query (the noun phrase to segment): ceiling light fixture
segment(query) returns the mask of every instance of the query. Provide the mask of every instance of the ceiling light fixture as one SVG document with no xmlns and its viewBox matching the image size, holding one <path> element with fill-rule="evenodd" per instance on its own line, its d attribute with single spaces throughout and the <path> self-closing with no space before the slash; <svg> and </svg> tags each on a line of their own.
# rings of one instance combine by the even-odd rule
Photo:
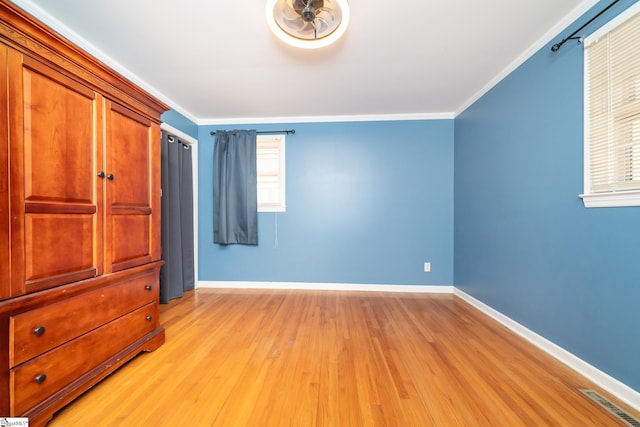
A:
<svg viewBox="0 0 640 427">
<path fill-rule="evenodd" d="M 285 42 L 293 46 L 303 48 L 318 48 L 330 45 L 343 35 L 348 25 L 350 15 L 347 0 L 267 0 L 266 9 L 266 16 L 269 26 L 276 36 Z"/>
</svg>

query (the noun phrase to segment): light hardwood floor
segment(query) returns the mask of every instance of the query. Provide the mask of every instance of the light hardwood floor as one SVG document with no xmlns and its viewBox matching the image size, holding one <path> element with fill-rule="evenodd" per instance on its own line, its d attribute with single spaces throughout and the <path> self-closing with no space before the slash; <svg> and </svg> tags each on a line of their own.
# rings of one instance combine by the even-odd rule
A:
<svg viewBox="0 0 640 427">
<path fill-rule="evenodd" d="M 400 426 L 616 426 L 623 425 L 577 390 L 584 387 L 603 391 L 453 295 L 301 291 L 226 290 L 200 289 L 161 307 L 161 323 L 166 327 L 167 343 L 153 353 L 142 354 L 57 414 L 49 425 L 60 426 Z"/>
</svg>

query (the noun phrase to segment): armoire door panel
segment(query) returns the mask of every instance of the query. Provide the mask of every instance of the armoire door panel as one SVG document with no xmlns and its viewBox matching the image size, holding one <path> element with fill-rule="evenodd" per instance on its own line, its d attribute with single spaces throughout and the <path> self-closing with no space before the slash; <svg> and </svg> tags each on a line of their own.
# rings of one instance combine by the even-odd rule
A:
<svg viewBox="0 0 640 427">
<path fill-rule="evenodd" d="M 149 120 L 117 104 L 107 100 L 105 108 L 106 114 L 106 135 L 105 150 L 107 179 L 106 183 L 105 268 L 111 267 L 112 271 L 116 271 L 153 261 L 152 250 L 155 241 L 151 234 L 151 225 L 155 216 L 160 214 L 154 210 L 155 201 L 152 196 L 154 174 L 156 170 L 153 166 L 155 152 L 153 148 L 154 124 Z"/>
<path fill-rule="evenodd" d="M 22 292 L 30 292 L 94 276 L 102 269 L 102 246 L 97 243 L 102 234 L 101 189 L 103 185 L 96 172 L 103 162 L 101 155 L 102 134 L 98 131 L 99 117 L 102 113 L 101 98 L 91 90 L 66 76 L 18 52 L 9 50 L 9 91 L 12 129 L 10 133 L 12 240 L 11 265 L 12 287 L 22 287 Z"/>
<path fill-rule="evenodd" d="M 96 168 L 94 155 L 95 149 L 94 108 L 95 94 L 86 88 L 28 58 L 24 62 L 23 74 L 24 124 L 25 201 L 51 201 L 63 203 L 67 202 L 95 204 L 93 172 Z"/>
<path fill-rule="evenodd" d="M 113 270 L 116 271 L 152 261 L 149 251 L 149 227 L 150 215 L 130 215 L 112 215 L 112 260 Z"/>
<path fill-rule="evenodd" d="M 96 275 L 93 252 L 93 214 L 31 214 L 27 213 L 25 217 L 25 281 L 29 284 L 30 290 L 43 289 L 42 283 L 52 286 L 71 282 L 79 280 L 79 273 L 81 278 L 88 278 Z"/>
<path fill-rule="evenodd" d="M 11 296 L 10 275 L 10 255 L 9 226 L 10 222 L 9 205 L 9 172 L 8 168 L 9 154 L 9 142 L 8 127 L 6 124 L 6 118 L 8 114 L 7 60 L 7 47 L 0 43 L 0 116 L 4 126 L 0 127 L 2 130 L 0 134 L 0 300 L 7 298 Z"/>
<path fill-rule="evenodd" d="M 111 205 L 116 206 L 150 206 L 150 194 L 151 188 L 149 184 L 150 176 L 150 132 L 151 122 L 115 104 L 111 104 L 110 128 L 107 150 L 107 173 L 114 177 L 111 183 Z"/>
</svg>

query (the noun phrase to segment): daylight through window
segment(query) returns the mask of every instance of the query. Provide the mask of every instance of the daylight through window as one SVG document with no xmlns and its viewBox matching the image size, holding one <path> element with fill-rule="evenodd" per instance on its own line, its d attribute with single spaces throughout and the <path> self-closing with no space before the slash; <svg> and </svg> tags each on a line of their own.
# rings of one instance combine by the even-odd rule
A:
<svg viewBox="0 0 640 427">
<path fill-rule="evenodd" d="M 257 186 L 258 212 L 284 212 L 286 209 L 285 196 L 285 135 L 257 135 Z"/>
<path fill-rule="evenodd" d="M 586 207 L 611 206 L 640 206 L 640 4 L 636 4 L 604 27 L 585 40 L 585 192 L 582 196 Z"/>
</svg>

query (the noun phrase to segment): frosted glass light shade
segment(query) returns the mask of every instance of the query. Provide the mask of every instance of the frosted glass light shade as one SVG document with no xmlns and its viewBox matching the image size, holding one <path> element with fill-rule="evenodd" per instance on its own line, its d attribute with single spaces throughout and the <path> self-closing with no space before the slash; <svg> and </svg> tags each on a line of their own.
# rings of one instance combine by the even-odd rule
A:
<svg viewBox="0 0 640 427">
<path fill-rule="evenodd" d="M 265 12 L 268 25 L 277 37 L 286 43 L 296 47 L 312 49 L 330 45 L 340 38 L 345 32 L 349 22 L 350 14 L 347 0 L 267 0 Z"/>
</svg>

